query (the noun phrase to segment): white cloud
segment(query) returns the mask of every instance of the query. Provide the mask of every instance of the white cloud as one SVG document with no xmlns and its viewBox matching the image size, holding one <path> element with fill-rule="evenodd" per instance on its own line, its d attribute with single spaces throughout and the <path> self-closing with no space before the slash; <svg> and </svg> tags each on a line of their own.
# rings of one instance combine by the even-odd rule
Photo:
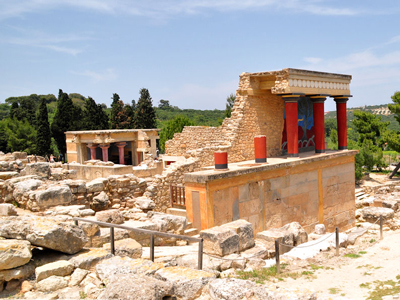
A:
<svg viewBox="0 0 400 300">
<path fill-rule="evenodd" d="M 98 72 L 87 70 L 81 72 L 77 72 L 73 71 L 71 73 L 76 75 L 88 77 L 89 78 L 95 82 L 104 81 L 111 81 L 116 79 L 117 77 L 117 75 L 114 69 L 110 68 L 108 68 L 102 72 Z"/>
<path fill-rule="evenodd" d="M 316 64 L 321 62 L 322 60 L 321 58 L 313 57 L 305 57 L 304 60 L 305 61 L 312 64 Z"/>
<path fill-rule="evenodd" d="M 44 10 L 52 10 L 61 7 L 74 7 L 79 9 L 94 10 L 99 12 L 112 14 L 125 13 L 136 15 L 152 16 L 158 18 L 163 18 L 180 14 L 192 14 L 201 13 L 207 10 L 228 11 L 235 11 L 267 9 L 282 10 L 292 13 L 307 13 L 317 15 L 335 15 L 350 16 L 366 12 L 363 8 L 353 9 L 346 7 L 332 7 L 326 4 L 329 1 L 323 0 L 287 0 L 283 1 L 277 0 L 174 0 L 115 0 L 111 1 L 107 0 L 9 0 L 0 0 L 0 19 L 5 18 L 21 16 L 30 12 L 40 12 Z"/>
<path fill-rule="evenodd" d="M 47 49 L 58 52 L 74 55 L 81 53 L 83 49 L 76 46 L 76 43 L 90 39 L 86 34 L 76 35 L 78 34 L 68 34 L 60 36 L 49 35 L 46 33 L 32 30 L 28 30 L 20 28 L 14 27 L 9 27 L 14 30 L 12 37 L 0 35 L 0 43 L 42 48 Z M 73 46 L 68 46 L 69 42 L 73 44 Z"/>
</svg>

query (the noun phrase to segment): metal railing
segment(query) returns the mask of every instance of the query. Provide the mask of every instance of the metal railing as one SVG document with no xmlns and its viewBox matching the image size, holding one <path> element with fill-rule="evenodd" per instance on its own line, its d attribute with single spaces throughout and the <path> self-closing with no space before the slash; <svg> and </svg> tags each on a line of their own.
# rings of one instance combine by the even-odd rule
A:
<svg viewBox="0 0 400 300">
<path fill-rule="evenodd" d="M 114 228 L 118 228 L 133 231 L 150 235 L 150 258 L 154 263 L 154 236 L 158 236 L 170 238 L 175 238 L 183 240 L 198 242 L 199 243 L 198 254 L 198 269 L 202 271 L 203 259 L 203 238 L 197 238 L 189 236 L 174 234 L 167 233 L 156 231 L 144 229 L 134 228 L 127 226 L 97 221 L 85 219 L 83 218 L 75 217 L 73 218 L 75 225 L 79 225 L 79 221 L 93 223 L 101 226 L 110 228 L 110 237 L 111 253 L 115 256 L 115 247 L 114 232 Z"/>
<path fill-rule="evenodd" d="M 171 207 L 177 206 L 182 207 L 186 207 L 185 187 L 184 186 L 170 185 L 170 191 Z"/>
</svg>

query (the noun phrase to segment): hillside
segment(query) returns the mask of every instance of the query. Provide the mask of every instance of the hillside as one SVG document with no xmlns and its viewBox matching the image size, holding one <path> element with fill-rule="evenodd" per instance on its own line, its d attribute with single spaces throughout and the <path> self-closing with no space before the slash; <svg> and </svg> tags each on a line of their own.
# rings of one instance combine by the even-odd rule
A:
<svg viewBox="0 0 400 300">
<path fill-rule="evenodd" d="M 367 106 L 348 108 L 347 111 L 348 127 L 351 127 L 351 123 L 354 118 L 354 116 L 353 112 L 357 110 L 368 112 L 375 114 L 381 117 L 383 122 L 388 121 L 390 122 L 388 129 L 399 131 L 400 131 L 400 127 L 399 123 L 395 120 L 394 115 L 390 111 L 387 104 L 383 104 L 385 105 L 377 105 Z M 336 118 L 336 111 L 331 111 L 327 113 L 326 112 L 325 119 L 331 119 Z"/>
</svg>

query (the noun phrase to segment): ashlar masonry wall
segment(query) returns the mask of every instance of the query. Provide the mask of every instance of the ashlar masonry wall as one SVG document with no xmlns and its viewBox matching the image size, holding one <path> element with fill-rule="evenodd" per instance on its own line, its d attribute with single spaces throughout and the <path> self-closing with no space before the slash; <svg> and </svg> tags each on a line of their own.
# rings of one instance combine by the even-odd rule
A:
<svg viewBox="0 0 400 300">
<path fill-rule="evenodd" d="M 189 126 L 184 128 L 183 133 L 176 133 L 173 139 L 166 142 L 166 155 L 179 155 L 198 158 L 200 166 L 208 166 L 213 165 L 213 152 L 219 150 L 228 151 L 229 163 L 254 159 L 254 137 L 257 135 L 267 135 L 267 149 L 269 157 L 281 155 L 281 145 L 282 133 L 284 125 L 284 103 L 281 97 L 272 94 L 270 90 L 264 90 L 262 95 L 252 95 L 248 90 L 258 86 L 257 78 L 250 78 L 250 74 L 244 73 L 240 75 L 239 88 L 236 93 L 236 100 L 233 107 L 231 117 L 225 119 L 220 127 Z"/>
<path fill-rule="evenodd" d="M 314 156 L 291 160 L 272 161 L 268 164 L 248 168 L 230 165 L 231 170 L 226 172 L 202 171 L 185 174 L 187 214 L 194 227 L 204 229 L 230 222 L 239 219 L 244 219 L 252 223 L 254 231 L 258 232 L 271 228 L 277 228 L 294 221 L 299 222 L 307 232 L 312 232 L 316 224 L 323 223 L 330 232 L 337 226 L 342 230 L 350 228 L 355 224 L 354 160 L 355 150 L 344 152 L 335 152 L 319 156 Z"/>
</svg>

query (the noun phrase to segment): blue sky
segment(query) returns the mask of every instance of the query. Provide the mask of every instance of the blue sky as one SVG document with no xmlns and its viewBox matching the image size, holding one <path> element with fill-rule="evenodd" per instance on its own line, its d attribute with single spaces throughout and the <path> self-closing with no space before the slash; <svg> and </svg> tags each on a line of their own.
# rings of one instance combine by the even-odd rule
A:
<svg viewBox="0 0 400 300">
<path fill-rule="evenodd" d="M 351 90 L 354 97 L 348 103 L 349 107 L 376 104 L 391 103 L 390 96 L 400 88 L 400 26 L 398 22 L 400 11 L 400 1 L 340 0 L 196 0 L 189 1 L 173 0 L 111 0 L 0 0 L 0 102 L 11 96 L 38 94 L 58 94 L 59 87 L 69 94 L 74 92 L 93 97 L 99 103 L 110 105 L 112 93 L 118 93 L 124 102 L 130 103 L 132 99 L 138 99 L 140 87 L 149 88 L 155 106 L 161 98 L 181 108 L 210 109 L 224 109 L 227 96 L 237 89 L 240 73 L 277 70 L 290 67 L 353 75 Z M 329 99 L 326 103 L 326 110 L 335 110 L 334 101 Z"/>
</svg>

